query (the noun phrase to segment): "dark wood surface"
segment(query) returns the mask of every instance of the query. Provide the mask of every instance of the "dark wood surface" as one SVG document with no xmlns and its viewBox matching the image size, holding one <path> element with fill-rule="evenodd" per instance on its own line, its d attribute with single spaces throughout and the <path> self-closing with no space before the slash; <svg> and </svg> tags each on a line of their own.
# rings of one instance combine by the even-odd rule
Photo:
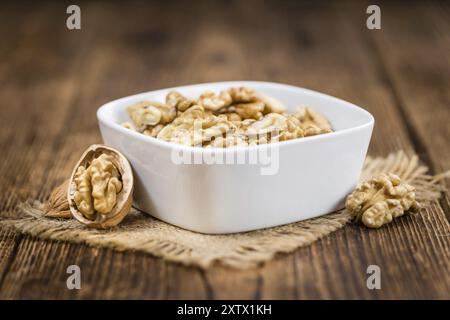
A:
<svg viewBox="0 0 450 320">
<path fill-rule="evenodd" d="M 345 99 L 362 106 L 375 115 L 376 125 L 370 149 L 370 155 L 383 155 L 399 149 L 418 153 L 423 161 L 436 173 L 450 168 L 449 126 L 450 112 L 450 6 L 448 2 L 381 2 L 382 29 L 371 31 L 366 28 L 366 3 L 357 1 L 320 4 L 296 1 L 225 1 L 79 2 L 82 13 L 82 30 L 69 32 L 65 26 L 67 2 L 2 3 L 0 18 L 0 100 L 1 106 L 0 129 L 0 209 L 2 218 L 17 214 L 17 204 L 30 198 L 44 200 L 51 190 L 65 179 L 82 151 L 90 144 L 101 141 L 95 115 L 97 107 L 107 101 L 134 93 L 172 86 L 211 81 L 245 79 L 276 81 L 314 89 Z M 379 230 L 369 230 L 352 224 L 308 247 L 278 257 L 264 266 L 244 271 L 215 267 L 207 271 L 177 265 L 140 253 L 122 253 L 80 245 L 47 241 L 0 230 L 0 299 L 95 298 L 143 298 L 147 299 L 186 298 L 248 298 L 252 299 L 361 298 L 450 298 L 450 257 L 449 194 L 445 193 L 442 200 L 417 215 L 404 217 Z M 66 287 L 66 267 L 72 264 L 80 265 L 82 272 L 82 289 L 70 291 Z M 366 286 L 366 267 L 371 264 L 379 265 L 382 272 L 382 290 L 368 290 Z"/>
</svg>

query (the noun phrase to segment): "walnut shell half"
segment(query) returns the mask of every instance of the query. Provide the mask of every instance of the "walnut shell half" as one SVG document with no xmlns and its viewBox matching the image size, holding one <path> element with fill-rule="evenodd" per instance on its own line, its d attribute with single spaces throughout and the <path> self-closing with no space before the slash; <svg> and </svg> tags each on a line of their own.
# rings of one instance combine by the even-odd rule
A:
<svg viewBox="0 0 450 320">
<path fill-rule="evenodd" d="M 131 167 L 128 161 L 119 151 L 107 146 L 95 144 L 90 146 L 83 154 L 81 158 L 76 165 L 71 175 L 68 188 L 68 198 L 70 210 L 74 218 L 89 227 L 103 229 L 115 226 L 122 221 L 125 216 L 129 213 L 132 203 L 133 183 L 133 176 Z"/>
</svg>

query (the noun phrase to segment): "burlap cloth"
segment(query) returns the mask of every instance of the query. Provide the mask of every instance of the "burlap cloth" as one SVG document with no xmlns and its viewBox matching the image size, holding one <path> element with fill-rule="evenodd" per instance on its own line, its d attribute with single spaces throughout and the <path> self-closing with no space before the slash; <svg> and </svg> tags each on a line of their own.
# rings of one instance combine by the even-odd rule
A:
<svg viewBox="0 0 450 320">
<path fill-rule="evenodd" d="M 228 235 L 207 235 L 184 230 L 151 217 L 136 210 L 132 211 L 120 225 L 110 230 L 90 230 L 74 220 L 61 220 L 42 217 L 42 203 L 36 202 L 22 204 L 21 208 L 29 217 L 25 218 L 2 220 L 0 226 L 12 228 L 21 233 L 28 234 L 43 239 L 81 243 L 97 247 L 108 247 L 120 251 L 139 251 L 171 261 L 206 268 L 216 263 L 231 267 L 240 268 L 251 267 L 269 260 L 277 253 L 286 253 L 307 245 L 343 227 L 352 220 L 350 214 L 343 210 L 317 218 L 262 230 Z M 420 164 L 417 155 L 409 157 L 403 152 L 396 152 L 384 158 L 367 158 L 363 169 L 362 180 L 381 172 L 391 172 L 397 174 L 406 182 L 416 187 L 416 198 L 423 206 L 439 198 L 444 187 L 438 182 L 449 173 L 433 176 L 427 174 L 428 168 Z"/>
</svg>

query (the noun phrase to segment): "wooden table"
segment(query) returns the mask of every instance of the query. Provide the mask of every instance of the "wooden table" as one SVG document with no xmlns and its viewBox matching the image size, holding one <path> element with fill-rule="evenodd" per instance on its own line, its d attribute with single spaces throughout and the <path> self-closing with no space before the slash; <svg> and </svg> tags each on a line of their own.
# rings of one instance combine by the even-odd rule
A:
<svg viewBox="0 0 450 320">
<path fill-rule="evenodd" d="M 17 214 L 17 204 L 30 198 L 44 200 L 51 190 L 65 179 L 83 150 L 90 144 L 101 141 L 95 114 L 97 107 L 109 100 L 139 92 L 172 86 L 211 81 L 245 79 L 282 82 L 318 90 L 363 106 L 375 116 L 376 124 L 370 150 L 370 155 L 383 155 L 399 149 L 418 153 L 434 174 L 450 168 L 449 124 L 450 114 L 450 7 L 448 2 L 381 3 L 382 30 L 366 29 L 366 8 L 371 3 L 342 1 L 322 5 L 297 1 L 166 1 L 118 3 L 78 1 L 82 11 L 81 30 L 69 31 L 66 27 L 66 7 L 70 4 L 60 2 L 3 4 L 0 19 L 0 95 L 1 99 L 0 142 L 2 157 L 0 164 L 0 209 L 2 218 Z M 450 260 L 449 193 L 419 215 L 404 217 L 379 230 L 369 230 L 352 224 L 308 247 L 278 257 L 264 266 L 244 271 L 215 267 L 207 271 L 177 265 L 140 253 L 121 253 L 74 244 L 45 241 L 0 229 L 0 298 L 12 299 L 23 298 L 143 298 L 147 299 L 186 298 L 314 299 L 355 298 L 450 298 Z M 372 264 L 380 265 L 382 273 L 382 290 L 368 290 L 366 286 L 366 267 Z M 82 290 L 66 289 L 66 267 L 72 264 L 80 265 L 82 272 Z"/>
</svg>

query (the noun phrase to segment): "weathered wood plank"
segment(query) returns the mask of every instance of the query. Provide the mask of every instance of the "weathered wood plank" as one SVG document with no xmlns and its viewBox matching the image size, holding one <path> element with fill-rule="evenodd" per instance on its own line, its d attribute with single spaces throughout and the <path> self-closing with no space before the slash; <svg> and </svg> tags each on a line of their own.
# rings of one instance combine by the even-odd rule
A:
<svg viewBox="0 0 450 320">
<path fill-rule="evenodd" d="M 21 236 L 7 230 L 0 230 L 0 284 L 3 278 L 9 271 L 10 266 L 17 254 L 17 245 Z"/>
</svg>

